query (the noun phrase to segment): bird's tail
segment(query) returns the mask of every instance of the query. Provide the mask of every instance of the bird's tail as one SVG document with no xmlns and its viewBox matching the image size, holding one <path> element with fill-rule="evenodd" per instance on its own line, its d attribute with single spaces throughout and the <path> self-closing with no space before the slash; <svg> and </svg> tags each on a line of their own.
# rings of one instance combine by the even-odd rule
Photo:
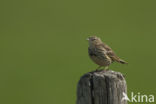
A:
<svg viewBox="0 0 156 104">
<path fill-rule="evenodd" d="M 125 61 L 121 59 L 120 58 L 119 63 L 123 64 L 127 64 L 129 63 Z"/>
</svg>

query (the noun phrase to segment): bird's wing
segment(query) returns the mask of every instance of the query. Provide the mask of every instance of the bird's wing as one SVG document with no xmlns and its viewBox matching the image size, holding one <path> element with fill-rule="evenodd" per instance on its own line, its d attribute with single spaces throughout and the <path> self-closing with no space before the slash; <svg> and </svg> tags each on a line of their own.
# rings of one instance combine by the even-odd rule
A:
<svg viewBox="0 0 156 104">
<path fill-rule="evenodd" d="M 113 51 L 109 46 L 103 43 L 104 44 L 101 44 L 104 49 L 106 50 L 106 54 L 114 61 L 120 62 L 118 61 L 120 61 L 120 59 Z"/>
<path fill-rule="evenodd" d="M 97 48 L 90 48 L 89 46 L 88 50 L 89 54 L 90 57 L 95 56 L 98 58 L 104 60 L 102 59 L 106 59 L 106 58 L 111 60 L 106 53 L 106 51 L 103 47 L 99 46 L 95 47 Z"/>
<path fill-rule="evenodd" d="M 120 62 L 120 58 L 112 51 L 107 51 L 107 55 L 114 61 Z"/>
</svg>

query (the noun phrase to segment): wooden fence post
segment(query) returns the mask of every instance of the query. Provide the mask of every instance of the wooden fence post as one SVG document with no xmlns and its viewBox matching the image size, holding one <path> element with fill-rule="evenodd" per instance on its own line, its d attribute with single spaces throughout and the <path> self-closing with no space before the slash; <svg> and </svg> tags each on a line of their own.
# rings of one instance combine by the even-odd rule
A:
<svg viewBox="0 0 156 104">
<path fill-rule="evenodd" d="M 127 101 L 121 99 L 125 96 L 123 96 L 123 93 L 127 94 L 127 87 L 125 79 L 121 73 L 119 72 L 115 72 L 111 70 L 101 70 L 99 71 L 95 71 L 84 74 L 80 79 L 77 86 L 77 99 L 76 103 L 79 104 L 127 104 Z"/>
</svg>

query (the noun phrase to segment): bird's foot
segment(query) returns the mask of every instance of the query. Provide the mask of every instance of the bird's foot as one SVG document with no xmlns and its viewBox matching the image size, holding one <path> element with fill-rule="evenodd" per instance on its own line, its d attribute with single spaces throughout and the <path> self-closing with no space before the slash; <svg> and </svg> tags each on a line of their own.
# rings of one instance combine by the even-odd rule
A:
<svg viewBox="0 0 156 104">
<path fill-rule="evenodd" d="M 103 69 L 107 71 L 109 70 L 109 67 L 107 66 Z"/>
<path fill-rule="evenodd" d="M 98 69 L 96 69 L 96 72 L 100 70 Z"/>
</svg>

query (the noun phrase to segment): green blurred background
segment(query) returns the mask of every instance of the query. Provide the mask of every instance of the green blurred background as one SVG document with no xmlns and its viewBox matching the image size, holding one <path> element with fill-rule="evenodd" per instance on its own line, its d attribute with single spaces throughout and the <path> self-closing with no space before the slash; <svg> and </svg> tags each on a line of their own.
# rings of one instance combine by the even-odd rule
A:
<svg viewBox="0 0 156 104">
<path fill-rule="evenodd" d="M 87 36 L 96 35 L 102 38 L 101 39 L 115 50 L 116 54 L 129 63 L 128 65 L 121 65 L 117 63 L 112 64 L 110 68 L 116 71 L 119 71 L 126 75 L 126 78 L 128 86 L 128 94 L 132 91 L 136 93 L 139 92 L 142 94 L 151 94 L 156 95 L 156 85 L 155 80 L 156 66 L 155 62 L 156 54 L 156 4 L 155 0 L 113 0 L 108 1 L 100 0 L 95 1 L 85 0 L 74 1 L 72 0 L 0 0 L 0 7 L 1 14 L 0 19 L 0 58 L 0 104 L 75 104 L 76 100 L 76 86 L 79 79 L 84 73 L 94 70 L 98 66 L 89 59 L 87 49 L 88 47 Z"/>
</svg>

